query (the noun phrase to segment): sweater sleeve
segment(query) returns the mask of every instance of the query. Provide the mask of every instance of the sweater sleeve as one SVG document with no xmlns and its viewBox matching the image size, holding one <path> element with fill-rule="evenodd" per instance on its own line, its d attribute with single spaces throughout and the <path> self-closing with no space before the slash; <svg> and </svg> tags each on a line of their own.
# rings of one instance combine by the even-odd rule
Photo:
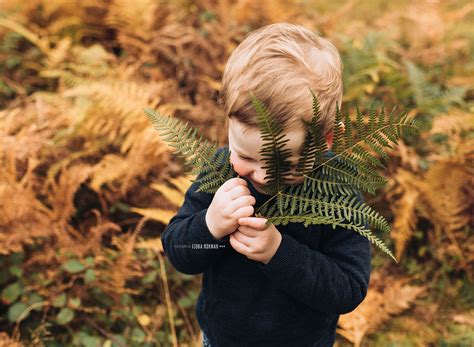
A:
<svg viewBox="0 0 474 347">
<path fill-rule="evenodd" d="M 220 240 L 214 238 L 207 226 L 205 219 L 208 207 L 212 201 L 214 195 L 203 192 L 195 192 L 200 184 L 194 181 L 185 194 L 185 199 L 183 204 L 175 216 L 173 216 L 161 236 L 164 251 L 172 265 L 179 271 L 186 274 L 198 274 L 203 272 L 215 261 L 221 257 L 226 248 L 230 247 L 228 235 Z M 201 172 L 196 179 L 201 178 L 203 174 Z"/>
<path fill-rule="evenodd" d="M 272 259 L 266 265 L 260 262 L 259 267 L 263 273 L 276 283 L 287 294 L 316 310 L 331 313 L 343 314 L 353 311 L 364 299 L 367 293 L 371 269 L 371 247 L 368 239 L 354 231 L 340 227 L 333 229 L 331 225 L 321 225 L 322 238 L 320 250 L 313 250 L 286 234 L 282 235 L 281 243 Z M 309 230 L 307 232 L 319 232 Z"/>
</svg>

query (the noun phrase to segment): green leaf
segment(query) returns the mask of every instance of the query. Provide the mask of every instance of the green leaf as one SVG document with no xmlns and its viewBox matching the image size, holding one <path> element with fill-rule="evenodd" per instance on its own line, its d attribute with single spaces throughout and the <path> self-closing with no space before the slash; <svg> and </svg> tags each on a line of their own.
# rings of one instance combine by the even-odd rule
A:
<svg viewBox="0 0 474 347">
<path fill-rule="evenodd" d="M 85 258 L 85 262 L 87 266 L 93 266 L 94 264 L 94 258 L 89 256 L 90 257 Z"/>
<path fill-rule="evenodd" d="M 192 306 L 194 303 L 192 299 L 188 297 L 184 297 L 178 300 L 178 305 L 183 308 L 187 308 Z"/>
<path fill-rule="evenodd" d="M 146 108 L 144 111 L 152 123 L 155 129 L 159 131 L 163 140 L 168 141 L 170 146 L 176 148 L 180 156 L 186 159 L 186 166 L 191 166 L 194 170 L 189 174 L 199 174 L 195 181 L 200 182 L 198 192 L 203 191 L 211 193 L 216 191 L 224 182 L 237 175 L 229 161 L 230 153 L 226 155 L 223 150 L 216 158 L 218 147 L 218 141 L 209 142 L 203 139 L 203 134 L 198 135 L 197 129 L 189 127 L 188 123 L 182 121 L 175 117 L 168 116 L 155 113 L 152 109 Z"/>
<path fill-rule="evenodd" d="M 131 333 L 131 337 L 132 341 L 138 342 L 140 343 L 144 342 L 146 336 L 144 332 L 139 328 L 134 327 Z"/>
<path fill-rule="evenodd" d="M 70 298 L 69 301 L 69 305 L 74 308 L 78 308 L 81 304 L 81 299 L 79 298 Z"/>
<path fill-rule="evenodd" d="M 209 10 L 204 10 L 206 11 L 201 12 L 199 16 L 200 21 L 203 22 L 211 22 L 217 19 L 217 16 L 213 11 Z"/>
<path fill-rule="evenodd" d="M 50 285 L 53 281 L 53 279 L 51 278 L 40 277 L 39 283 L 40 283 L 42 287 L 46 287 Z"/>
<path fill-rule="evenodd" d="M 28 298 L 26 302 L 28 305 L 29 306 L 39 303 L 44 302 L 44 298 L 38 294 L 36 293 L 32 293 Z M 36 311 L 41 311 L 42 309 L 42 305 L 34 308 L 32 309 Z"/>
<path fill-rule="evenodd" d="M 158 272 L 157 270 L 153 270 L 153 271 L 148 272 L 141 280 L 143 284 L 147 284 L 151 283 L 155 281 L 158 274 Z"/>
<path fill-rule="evenodd" d="M 2 295 L 2 301 L 8 304 L 15 302 L 23 293 L 23 285 L 18 281 L 9 285 L 3 290 Z"/>
<path fill-rule="evenodd" d="M 121 320 L 126 321 L 131 321 L 135 319 L 136 317 L 132 311 L 128 308 L 124 309 L 115 309 L 114 312 L 114 316 Z"/>
<path fill-rule="evenodd" d="M 114 301 L 98 287 L 96 287 L 92 289 L 92 291 L 93 297 L 97 300 L 102 304 L 106 306 L 112 306 L 114 305 Z"/>
<path fill-rule="evenodd" d="M 127 345 L 127 341 L 126 340 L 123 336 L 116 334 L 113 335 L 113 336 L 115 340 L 122 344 L 123 345 Z M 119 347 L 121 346 L 114 342 L 112 343 L 112 347 Z"/>
<path fill-rule="evenodd" d="M 72 321 L 72 320 L 74 317 L 74 311 L 69 308 L 62 308 L 58 314 L 56 318 L 58 324 L 63 325 L 65 325 Z"/>
<path fill-rule="evenodd" d="M 23 272 L 21 267 L 17 265 L 14 265 L 10 267 L 9 270 L 11 274 L 19 278 L 22 276 Z"/>
<path fill-rule="evenodd" d="M 80 337 L 79 338 L 81 342 L 84 347 L 99 347 L 101 346 L 101 342 L 102 340 L 98 337 L 87 335 L 89 334 L 82 333 Z"/>
<path fill-rule="evenodd" d="M 190 281 L 194 280 L 195 276 L 193 275 L 183 274 L 179 274 L 181 275 L 181 279 L 184 281 Z"/>
<path fill-rule="evenodd" d="M 84 278 L 85 283 L 90 283 L 94 281 L 95 279 L 95 271 L 92 269 L 88 269 L 85 271 Z"/>
<path fill-rule="evenodd" d="M 53 299 L 52 305 L 55 307 L 64 307 L 66 303 L 67 297 L 65 293 L 63 293 Z"/>
<path fill-rule="evenodd" d="M 66 271 L 73 274 L 78 273 L 84 270 L 85 268 L 85 266 L 76 259 L 73 259 L 68 261 L 62 265 L 62 268 Z"/>
<path fill-rule="evenodd" d="M 122 293 L 120 296 L 120 301 L 121 305 L 128 305 L 133 304 L 133 300 L 131 296 L 130 295 L 126 293 Z"/>
<path fill-rule="evenodd" d="M 19 302 L 9 307 L 8 314 L 8 318 L 11 323 L 16 322 L 19 317 L 26 311 L 28 306 L 23 303 Z M 29 313 L 22 317 L 22 320 L 26 318 L 29 314 Z"/>
</svg>

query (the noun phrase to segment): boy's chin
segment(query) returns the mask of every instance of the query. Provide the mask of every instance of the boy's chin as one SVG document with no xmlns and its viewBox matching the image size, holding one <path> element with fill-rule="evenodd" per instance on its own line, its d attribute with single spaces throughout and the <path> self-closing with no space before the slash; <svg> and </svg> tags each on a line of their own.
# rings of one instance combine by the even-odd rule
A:
<svg viewBox="0 0 474 347">
<path fill-rule="evenodd" d="M 255 189 L 260 192 L 264 192 L 262 186 L 258 184 L 257 184 L 251 180 L 250 181 Z"/>
</svg>

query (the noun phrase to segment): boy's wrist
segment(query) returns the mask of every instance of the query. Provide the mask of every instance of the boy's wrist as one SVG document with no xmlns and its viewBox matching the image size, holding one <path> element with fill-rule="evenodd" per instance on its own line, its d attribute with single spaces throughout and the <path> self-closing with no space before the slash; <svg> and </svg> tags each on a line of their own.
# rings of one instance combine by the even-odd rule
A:
<svg viewBox="0 0 474 347">
<path fill-rule="evenodd" d="M 212 237 L 217 241 L 223 241 L 225 237 L 226 236 L 218 238 L 211 232 Z"/>
<path fill-rule="evenodd" d="M 225 236 L 223 236 L 217 235 L 219 234 L 215 232 L 212 224 L 209 219 L 209 210 L 206 211 L 205 220 L 206 224 L 209 231 L 213 237 L 216 241 L 222 241 Z"/>
<path fill-rule="evenodd" d="M 282 241 L 282 236 L 280 232 L 277 232 L 276 235 L 275 242 L 273 243 L 273 247 L 270 248 L 269 253 L 269 257 L 261 262 L 262 263 L 265 265 L 266 265 L 269 263 L 276 253 Z"/>
</svg>

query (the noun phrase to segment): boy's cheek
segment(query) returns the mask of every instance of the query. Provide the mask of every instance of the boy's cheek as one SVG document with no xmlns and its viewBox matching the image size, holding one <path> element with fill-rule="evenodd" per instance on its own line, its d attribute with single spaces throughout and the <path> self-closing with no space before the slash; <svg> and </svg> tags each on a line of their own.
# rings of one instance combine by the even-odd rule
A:
<svg viewBox="0 0 474 347">
<path fill-rule="evenodd" d="M 230 158 L 230 163 L 232 164 L 234 171 L 238 173 L 241 176 L 246 176 L 245 168 L 244 167 L 240 162 L 237 158 L 237 160 L 233 159 L 232 154 Z"/>
</svg>

